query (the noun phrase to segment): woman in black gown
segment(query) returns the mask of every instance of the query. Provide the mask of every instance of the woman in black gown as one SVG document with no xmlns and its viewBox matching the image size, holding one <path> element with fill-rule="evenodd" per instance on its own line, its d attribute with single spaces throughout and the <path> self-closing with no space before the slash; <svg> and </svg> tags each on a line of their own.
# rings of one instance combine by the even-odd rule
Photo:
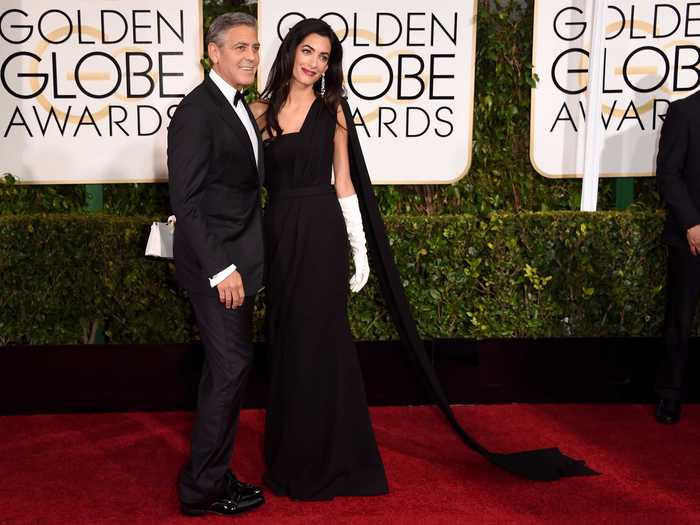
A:
<svg viewBox="0 0 700 525">
<path fill-rule="evenodd" d="M 260 102 L 251 106 L 265 138 L 266 184 L 270 200 L 265 215 L 267 347 L 270 364 L 270 387 L 265 426 L 265 482 L 277 494 L 303 500 L 321 500 L 341 496 L 386 494 L 388 490 L 385 474 L 370 421 L 361 373 L 347 316 L 348 277 L 348 239 L 353 253 L 355 274 L 350 281 L 351 290 L 358 291 L 366 283 L 369 273 L 361 215 L 351 180 L 348 153 L 348 124 L 342 108 L 342 48 L 333 30 L 323 21 L 309 18 L 295 25 L 282 42 Z"/>
</svg>

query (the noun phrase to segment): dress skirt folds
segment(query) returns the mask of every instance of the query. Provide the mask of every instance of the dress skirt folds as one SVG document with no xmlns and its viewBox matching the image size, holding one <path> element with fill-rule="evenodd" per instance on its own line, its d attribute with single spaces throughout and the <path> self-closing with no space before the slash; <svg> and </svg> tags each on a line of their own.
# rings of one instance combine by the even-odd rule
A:
<svg viewBox="0 0 700 525">
<path fill-rule="evenodd" d="M 265 429 L 266 484 L 277 494 L 304 500 L 322 500 L 340 496 L 385 494 L 389 489 L 369 417 L 362 376 L 347 316 L 349 267 L 347 235 L 339 204 L 331 183 L 333 150 L 336 118 L 318 98 L 312 105 L 300 131 L 279 136 L 265 144 L 266 182 L 270 198 L 265 218 L 267 328 L 266 335 L 271 374 Z"/>
</svg>

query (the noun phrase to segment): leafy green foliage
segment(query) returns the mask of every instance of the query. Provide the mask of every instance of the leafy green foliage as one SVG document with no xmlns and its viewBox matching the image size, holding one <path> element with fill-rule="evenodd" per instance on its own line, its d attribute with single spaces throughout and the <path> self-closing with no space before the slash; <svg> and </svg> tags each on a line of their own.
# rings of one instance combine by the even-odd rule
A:
<svg viewBox="0 0 700 525">
<path fill-rule="evenodd" d="M 29 186 L 19 185 L 14 177 L 9 174 L 4 174 L 0 179 L 0 215 L 45 212 L 54 212 L 63 213 L 80 211 L 84 206 L 85 198 L 85 185 L 51 186 Z"/>
<path fill-rule="evenodd" d="M 639 336 L 656 335 L 662 330 L 665 250 L 658 241 L 663 216 L 653 213 L 602 212 L 594 215 L 574 212 L 500 213 L 481 218 L 467 215 L 431 217 L 399 216 L 391 218 L 388 223 L 393 248 L 422 337 L 469 337 Z M 394 333 L 373 282 L 371 288 L 351 301 L 351 315 L 356 336 L 362 339 L 382 339 Z"/>
<path fill-rule="evenodd" d="M 172 264 L 143 257 L 149 224 L 144 218 L 130 219 L 104 215 L 72 214 L 0 215 L 0 345 L 10 343 L 43 344 L 88 343 L 92 337 L 96 320 L 105 319 L 105 335 L 112 342 L 184 341 L 190 338 L 192 321 L 189 307 L 172 282 Z"/>
<path fill-rule="evenodd" d="M 422 337 L 470 337 L 637 336 L 658 335 L 662 324 L 665 252 L 658 240 L 662 217 L 657 213 L 602 212 L 594 215 L 572 212 L 543 212 L 535 213 L 499 213 L 486 216 L 395 216 L 387 218 L 387 230 Z M 0 344 L 88 343 L 95 320 L 103 318 L 107 341 L 123 343 L 189 342 L 196 335 L 189 305 L 174 283 L 172 262 L 143 257 L 151 217 L 122 218 L 104 214 L 0 215 Z M 355 337 L 366 340 L 388 339 L 396 336 L 373 277 L 365 290 L 350 297 L 350 318 Z M 262 337 L 263 297 L 259 297 L 256 312 L 257 337 Z"/>
</svg>

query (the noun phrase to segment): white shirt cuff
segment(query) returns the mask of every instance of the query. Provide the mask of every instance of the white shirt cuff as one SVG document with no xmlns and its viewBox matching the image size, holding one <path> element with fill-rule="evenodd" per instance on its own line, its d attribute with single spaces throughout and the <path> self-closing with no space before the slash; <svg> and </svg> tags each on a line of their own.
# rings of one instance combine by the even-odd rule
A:
<svg viewBox="0 0 700 525">
<path fill-rule="evenodd" d="M 214 275 L 213 277 L 209 278 L 210 286 L 214 288 L 234 272 L 235 272 L 237 268 L 235 264 L 233 264 L 228 267 Z"/>
</svg>

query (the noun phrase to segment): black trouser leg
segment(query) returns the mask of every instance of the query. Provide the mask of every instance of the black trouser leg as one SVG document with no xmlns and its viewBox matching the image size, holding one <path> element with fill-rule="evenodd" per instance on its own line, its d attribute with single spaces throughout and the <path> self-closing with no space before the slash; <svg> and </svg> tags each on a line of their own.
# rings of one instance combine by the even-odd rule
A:
<svg viewBox="0 0 700 525">
<path fill-rule="evenodd" d="M 246 297 L 242 307 L 227 310 L 216 297 L 192 294 L 191 299 L 205 351 L 205 359 L 199 386 L 198 403 L 192 438 L 191 457 L 180 474 L 179 491 L 181 501 L 188 504 L 196 504 L 220 497 L 225 491 L 225 475 L 229 467 L 236 428 L 253 354 L 252 341 L 252 318 L 254 297 Z"/>
<path fill-rule="evenodd" d="M 684 396 L 685 380 L 689 351 L 690 336 L 700 293 L 700 256 L 693 256 L 687 247 L 669 246 L 667 268 L 665 326 L 664 333 L 664 346 L 660 366 L 658 372 L 656 390 L 660 398 L 682 400 Z"/>
</svg>

